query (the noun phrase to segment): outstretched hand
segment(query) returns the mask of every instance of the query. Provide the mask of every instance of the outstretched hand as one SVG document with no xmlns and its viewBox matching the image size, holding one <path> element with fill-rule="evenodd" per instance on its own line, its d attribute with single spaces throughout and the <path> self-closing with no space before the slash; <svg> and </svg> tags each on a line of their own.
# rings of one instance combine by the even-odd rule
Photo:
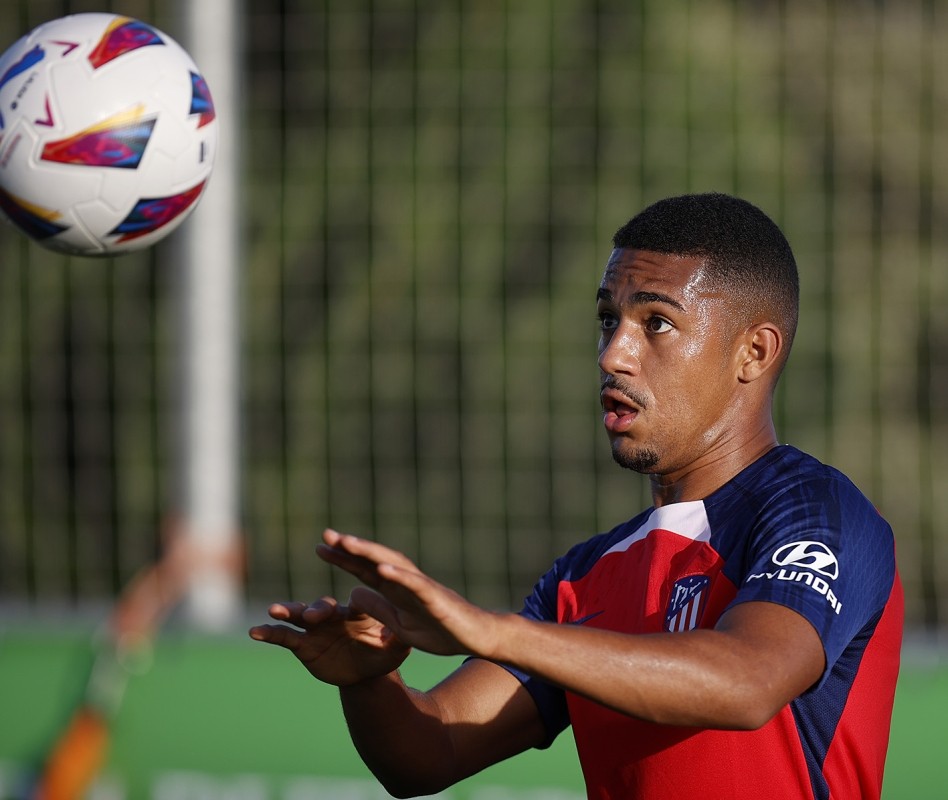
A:
<svg viewBox="0 0 948 800">
<path fill-rule="evenodd" d="M 410 648 L 391 634 L 382 623 L 368 615 L 339 604 L 332 598 L 325 597 L 309 605 L 302 603 L 276 603 L 270 606 L 269 613 L 272 618 L 286 624 L 271 624 L 255 626 L 250 631 L 250 638 L 283 647 L 291 651 L 314 677 L 327 683 L 341 687 L 390 673 L 398 668 L 410 652 Z"/>
<path fill-rule="evenodd" d="M 302 603 L 277 603 L 270 606 L 269 615 L 280 624 L 257 625 L 250 630 L 250 638 L 289 649 L 316 679 L 341 687 L 390 673 L 400 666 L 413 646 L 438 655 L 472 654 L 490 658 L 496 616 L 467 602 L 461 596 L 426 576 L 405 555 L 375 542 L 326 530 L 316 551 L 321 559 L 353 575 L 364 585 L 353 589 L 346 606 L 327 596 L 309 605 Z"/>
<path fill-rule="evenodd" d="M 495 626 L 496 615 L 479 608 L 424 574 L 403 554 L 375 542 L 327 530 L 323 534 L 324 543 L 317 548 L 318 555 L 325 561 L 348 572 L 365 585 L 354 589 L 350 598 L 350 608 L 382 623 L 391 634 L 406 645 L 440 655 L 470 654 L 490 657 Z"/>
</svg>

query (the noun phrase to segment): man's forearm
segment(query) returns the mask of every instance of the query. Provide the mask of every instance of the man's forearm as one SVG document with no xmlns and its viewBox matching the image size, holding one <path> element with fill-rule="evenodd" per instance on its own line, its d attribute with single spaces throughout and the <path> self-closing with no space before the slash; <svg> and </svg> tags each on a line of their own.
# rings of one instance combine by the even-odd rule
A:
<svg viewBox="0 0 948 800">
<path fill-rule="evenodd" d="M 408 687 L 396 671 L 386 675 L 341 688 L 340 693 L 343 709 L 352 740 L 364 762 L 391 794 L 400 798 L 436 792 L 453 782 L 451 766 L 455 762 L 450 733 L 442 722 L 436 702 L 426 694 Z"/>
<path fill-rule="evenodd" d="M 773 603 L 742 603 L 723 617 L 718 629 L 636 636 L 581 626 L 534 622 L 508 614 L 496 624 L 492 651 L 487 656 L 499 662 L 511 664 L 536 677 L 628 715 L 660 724 L 714 728 L 751 729 L 765 724 L 781 707 L 817 681 L 825 663 L 821 643 L 810 623 L 797 613 Z"/>
</svg>

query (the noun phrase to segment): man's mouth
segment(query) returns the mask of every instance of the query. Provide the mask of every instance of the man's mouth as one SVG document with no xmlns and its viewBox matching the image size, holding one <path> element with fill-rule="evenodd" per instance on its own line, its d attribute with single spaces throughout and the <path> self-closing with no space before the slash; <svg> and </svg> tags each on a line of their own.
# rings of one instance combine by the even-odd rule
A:
<svg viewBox="0 0 948 800">
<path fill-rule="evenodd" d="M 603 423 L 607 431 L 611 433 L 622 433 L 627 432 L 638 416 L 641 409 L 639 404 L 618 390 L 613 388 L 604 386 L 601 391 L 600 396 L 603 413 Z"/>
</svg>

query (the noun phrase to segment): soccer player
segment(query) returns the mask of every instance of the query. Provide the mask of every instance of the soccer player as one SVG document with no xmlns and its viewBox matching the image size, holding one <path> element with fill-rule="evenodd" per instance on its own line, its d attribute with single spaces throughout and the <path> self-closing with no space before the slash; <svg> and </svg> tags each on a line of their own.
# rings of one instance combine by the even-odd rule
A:
<svg viewBox="0 0 948 800">
<path fill-rule="evenodd" d="M 363 759 L 387 789 L 397 796 L 430 794 L 527 748 L 547 746 L 567 725 L 572 727 L 590 798 L 879 798 L 902 640 L 902 599 L 890 527 L 846 476 L 776 438 L 772 415 L 773 391 L 790 351 L 798 316 L 798 277 L 792 250 L 778 227 L 754 205 L 723 194 L 672 197 L 648 207 L 618 231 L 598 292 L 600 391 L 603 421 L 617 463 L 650 478 L 653 505 L 628 521 L 573 547 L 542 576 L 519 614 L 487 612 L 425 575 L 405 556 L 378 543 L 327 530 L 317 554 L 362 581 L 344 605 L 329 596 L 311 604 L 278 603 L 268 612 L 278 623 L 253 627 L 251 637 L 288 648 L 316 678 L 338 686 L 352 738 Z M 396 670 L 412 646 L 434 653 L 473 656 L 428 693 L 406 687 Z"/>
</svg>

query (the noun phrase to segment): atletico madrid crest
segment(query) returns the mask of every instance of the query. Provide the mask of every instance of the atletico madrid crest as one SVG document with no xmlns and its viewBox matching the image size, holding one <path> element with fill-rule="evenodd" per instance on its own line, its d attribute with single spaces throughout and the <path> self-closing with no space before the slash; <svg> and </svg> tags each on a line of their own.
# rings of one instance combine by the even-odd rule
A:
<svg viewBox="0 0 948 800">
<path fill-rule="evenodd" d="M 681 632 L 691 630 L 697 627 L 701 619 L 706 604 L 710 579 L 705 575 L 693 575 L 677 580 L 672 588 L 669 602 L 665 617 L 665 630 L 669 632 Z"/>
</svg>

